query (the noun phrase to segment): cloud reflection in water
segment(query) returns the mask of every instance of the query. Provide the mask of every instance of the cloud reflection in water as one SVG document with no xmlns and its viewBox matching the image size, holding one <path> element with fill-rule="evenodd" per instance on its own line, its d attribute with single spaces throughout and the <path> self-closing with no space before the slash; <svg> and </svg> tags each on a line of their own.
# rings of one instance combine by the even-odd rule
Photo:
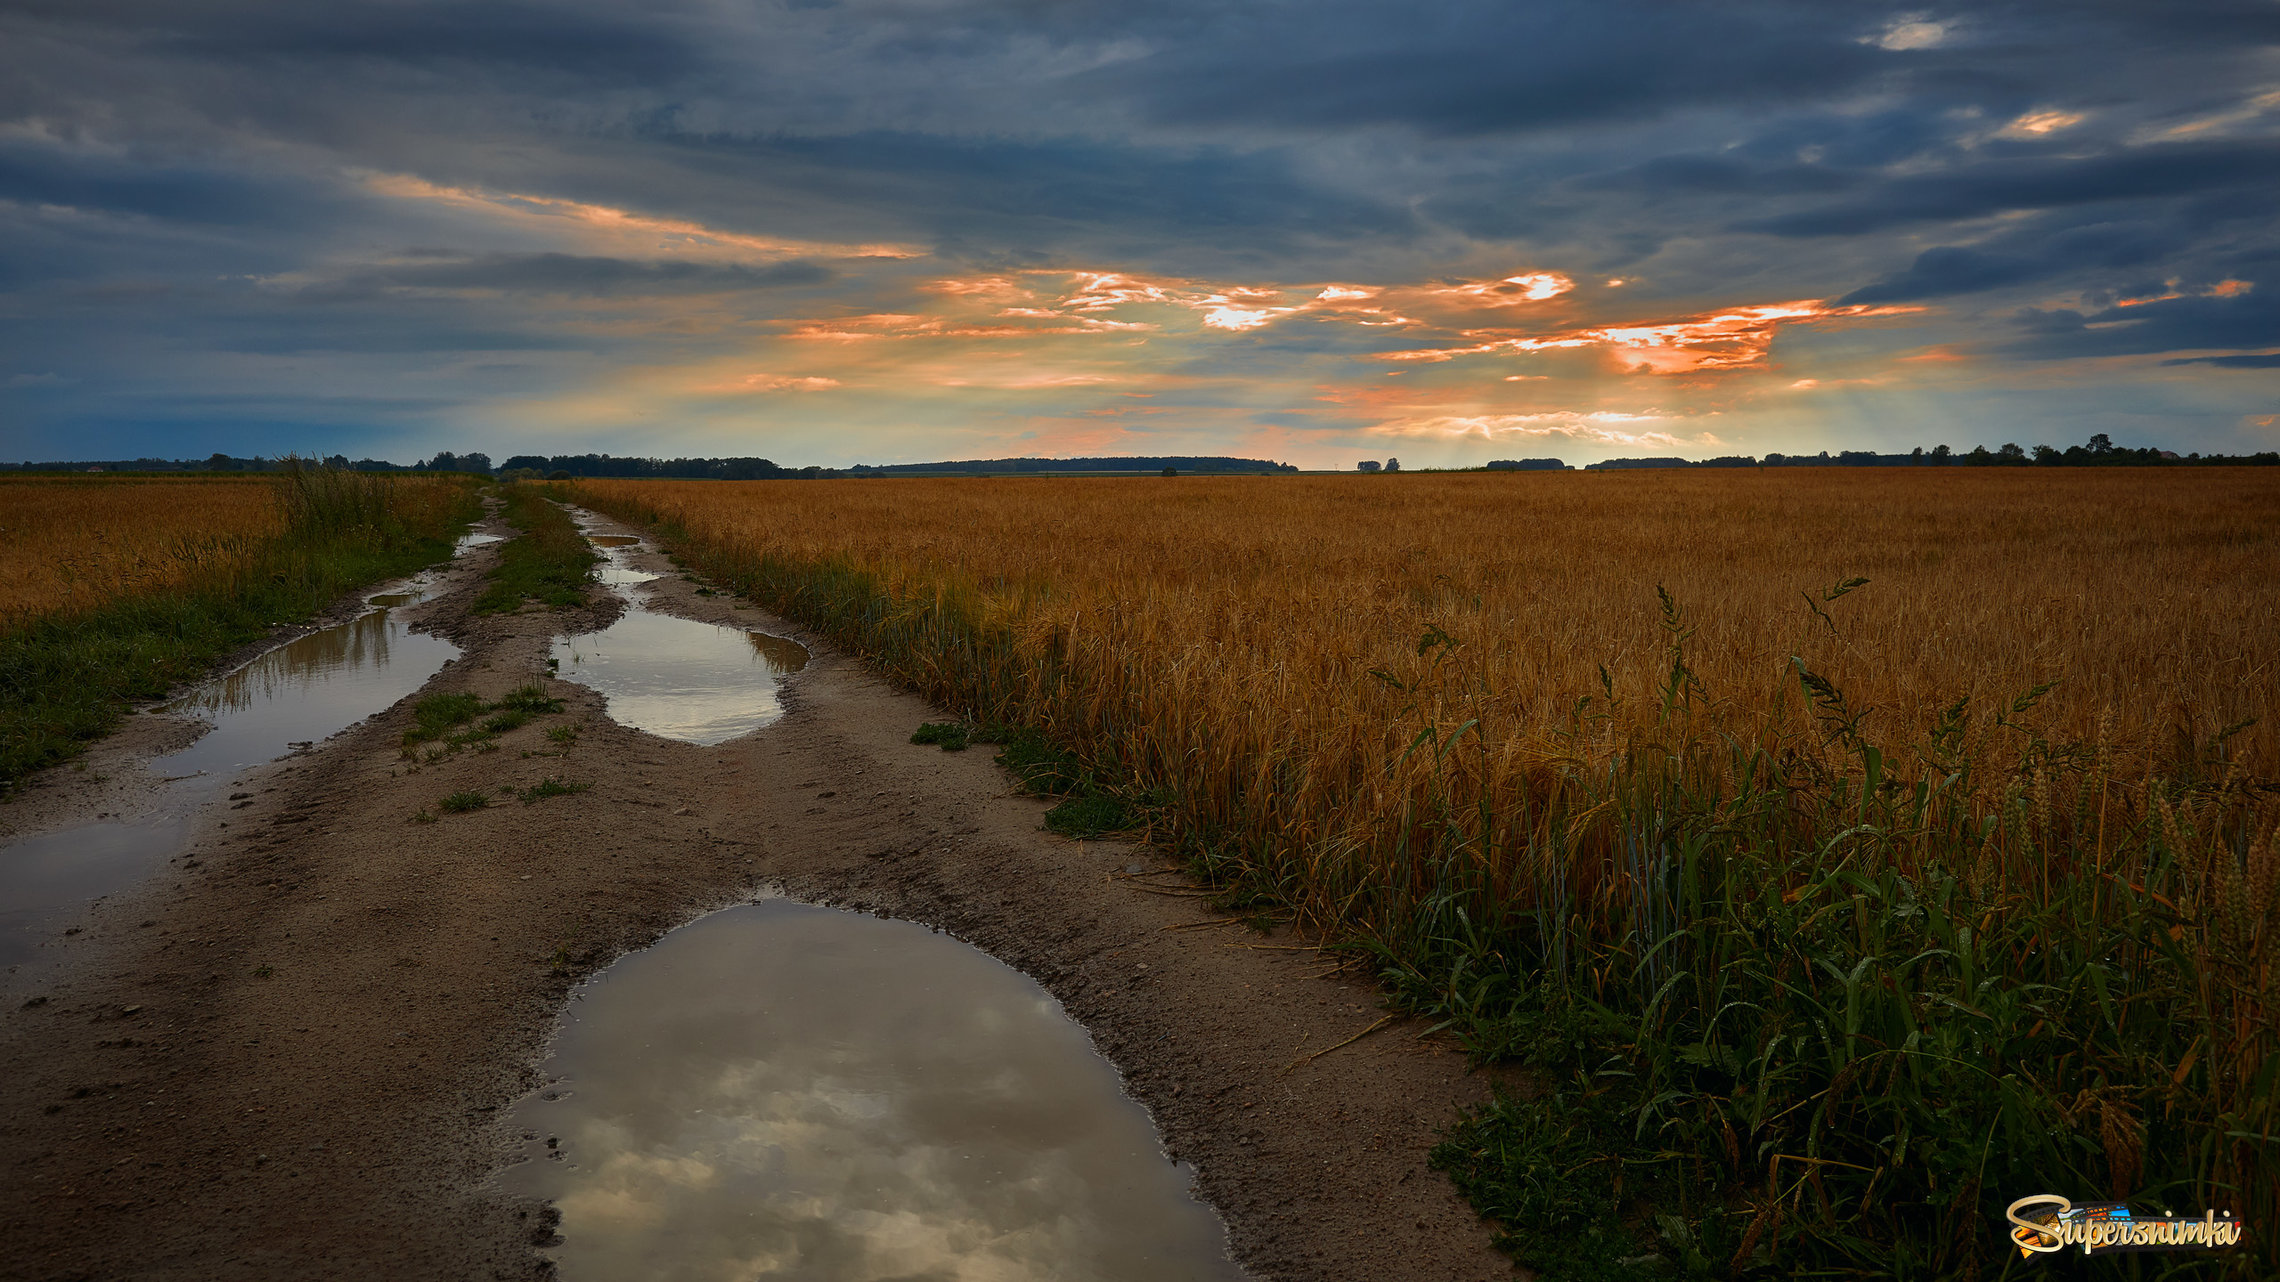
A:
<svg viewBox="0 0 2280 1282">
<path fill-rule="evenodd" d="M 1077 1025 L 1032 981 L 968 945 L 908 923 L 779 901 L 718 912 L 617 963 L 582 989 L 546 1071 L 563 1079 L 561 1099 L 525 1101 L 516 1118 L 524 1130 L 559 1137 L 561 1159 L 532 1143 L 533 1160 L 507 1173 L 510 1188 L 557 1200 L 562 1212 L 564 1278 L 749 1279 L 758 1276 L 851 1282 L 1238 1279 L 1214 1213 L 1186 1195 L 1184 1174 L 1164 1157 L 1151 1124 Z"/>
</svg>

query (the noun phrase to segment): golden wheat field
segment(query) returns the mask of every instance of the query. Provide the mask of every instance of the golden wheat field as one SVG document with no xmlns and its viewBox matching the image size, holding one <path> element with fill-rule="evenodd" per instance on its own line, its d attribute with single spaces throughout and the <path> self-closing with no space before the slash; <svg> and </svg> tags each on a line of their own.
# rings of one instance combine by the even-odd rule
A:
<svg viewBox="0 0 2280 1282">
<path fill-rule="evenodd" d="M 125 595 L 188 585 L 238 565 L 264 541 L 284 531 L 285 519 L 274 477 L 250 476 L 243 478 L 170 479 L 25 477 L 0 480 L 0 622 L 53 612 L 83 609 Z"/>
<path fill-rule="evenodd" d="M 1302 755 L 1321 765 L 1376 757 L 1405 696 L 1369 674 L 1376 668 L 1406 682 L 1420 670 L 1419 638 L 1438 627 L 1459 643 L 1451 662 L 1494 745 L 1516 752 L 1572 731 L 1577 702 L 1589 695 L 1604 738 L 1657 723 L 1672 663 L 1656 588 L 1666 589 L 1692 632 L 1683 652 L 1717 720 L 1742 732 L 1807 715 L 1794 661 L 1837 683 L 1872 740 L 1904 751 L 1961 697 L 1984 714 L 2052 681 L 2031 723 L 2051 737 L 2103 743 L 2148 764 L 2253 718 L 2228 749 L 2247 767 L 2269 777 L 2280 755 L 2280 471 L 2255 470 L 1831 470 L 1275 478 L 846 480 L 810 483 L 590 482 L 580 487 L 602 506 L 647 505 L 701 539 L 802 560 L 845 557 L 885 573 L 899 595 L 962 591 L 1068 662 L 1077 678 L 1053 718 L 1145 728 L 1151 750 L 1259 761 Z M 1832 602 L 1827 590 L 1855 576 L 1868 583 Z"/>
</svg>

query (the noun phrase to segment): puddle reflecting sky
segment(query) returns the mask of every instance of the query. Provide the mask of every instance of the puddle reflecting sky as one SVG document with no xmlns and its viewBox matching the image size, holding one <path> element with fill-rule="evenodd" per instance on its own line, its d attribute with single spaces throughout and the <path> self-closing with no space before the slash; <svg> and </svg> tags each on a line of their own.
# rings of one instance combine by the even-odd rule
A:
<svg viewBox="0 0 2280 1282">
<path fill-rule="evenodd" d="M 807 652 L 795 642 L 761 633 L 653 613 L 635 606 L 604 631 L 556 639 L 553 650 L 560 677 L 588 685 L 606 695 L 608 715 L 615 721 L 665 738 L 711 746 L 758 729 L 783 715 L 776 682 L 805 665 Z"/>
<path fill-rule="evenodd" d="M 151 769 L 173 777 L 200 771 L 221 772 L 274 759 L 295 743 L 324 739 L 418 689 L 459 651 L 443 638 L 412 631 L 383 609 L 287 643 L 161 710 L 211 720 L 215 727 L 186 749 L 152 761 Z"/>
<path fill-rule="evenodd" d="M 629 587 L 657 580 L 660 575 L 635 568 L 630 564 L 628 551 L 640 548 L 641 540 L 638 536 L 588 534 L 589 542 L 602 551 L 603 559 L 596 569 L 597 581 L 609 587 Z"/>
<path fill-rule="evenodd" d="M 563 1211 L 559 1259 L 566 1282 L 620 1279 L 1010 1282 L 1238 1280 L 1217 1216 L 1187 1195 L 1187 1175 L 1164 1157 L 1151 1123 L 1083 1033 L 1035 982 L 967 945 L 909 923 L 779 901 L 725 910 L 676 931 L 582 985 L 545 1071 L 562 1078 L 557 1101 L 534 1097 L 517 1106 L 516 1123 L 542 1137 L 503 1179 L 512 1190 L 554 1199 Z M 544 1137 L 559 1136 L 561 1157 L 547 1158 Z"/>
<path fill-rule="evenodd" d="M 134 882 L 181 848 L 187 827 L 186 806 L 173 813 L 161 813 L 142 822 L 99 822 L 22 840 L 0 849 L 0 968 L 15 967 L 37 959 L 41 943 L 54 934 L 86 902 Z M 201 797 L 211 789 L 193 789 Z"/>
<path fill-rule="evenodd" d="M 190 815 L 243 768 L 273 760 L 299 742 L 321 740 L 391 705 L 419 688 L 459 650 L 440 638 L 411 631 L 382 610 L 289 642 L 160 710 L 204 719 L 214 726 L 187 748 L 149 761 L 149 770 L 171 780 L 150 812 L 129 820 L 94 823 L 20 840 L 0 849 L 0 967 L 14 967 L 37 957 L 40 944 L 76 915 L 84 902 L 131 886 L 181 850 Z"/>
</svg>

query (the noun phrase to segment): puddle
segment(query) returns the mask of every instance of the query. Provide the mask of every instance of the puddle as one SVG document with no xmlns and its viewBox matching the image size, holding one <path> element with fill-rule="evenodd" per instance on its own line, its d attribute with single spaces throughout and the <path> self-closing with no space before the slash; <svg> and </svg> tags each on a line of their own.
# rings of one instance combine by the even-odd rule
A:
<svg viewBox="0 0 2280 1282">
<path fill-rule="evenodd" d="M 180 849 L 188 826 L 187 804 L 142 822 L 106 822 L 84 825 L 15 842 L 0 852 L 0 938 L 0 968 L 15 968 L 38 959 L 42 944 L 66 926 L 89 901 L 139 881 Z"/>
<path fill-rule="evenodd" d="M 596 569 L 596 581 L 613 588 L 629 587 L 657 580 L 661 575 L 633 568 L 627 556 L 627 551 L 641 547 L 642 540 L 636 536 L 612 535 L 596 535 L 588 533 L 587 540 L 602 552 L 603 559 Z"/>
<path fill-rule="evenodd" d="M 530 1159 L 501 1175 L 511 1191 L 554 1200 L 562 1212 L 559 1272 L 565 1280 L 635 1278 L 686 1280 L 764 1276 L 856 1282 L 925 1278 L 1034 1282 L 1238 1282 L 1216 1214 L 1188 1195 L 1186 1170 L 1165 1158 L 1151 1122 L 1083 1032 L 1035 982 L 968 945 L 913 924 L 776 900 L 717 912 L 616 963 L 580 987 L 544 1071 L 561 1084 L 514 1109 Z"/>
<path fill-rule="evenodd" d="M 131 887 L 180 852 L 193 813 L 243 769 L 281 757 L 299 744 L 320 741 L 413 693 L 459 651 L 439 637 L 413 632 L 384 608 L 294 640 L 154 711 L 206 721 L 213 727 L 186 748 L 148 761 L 147 769 L 167 782 L 150 810 L 130 820 L 91 823 L 14 842 L 0 851 L 0 966 L 9 969 L 36 959 L 41 945 L 92 900 Z M 398 596 L 417 597 L 426 589 L 415 579 L 407 592 L 379 594 L 371 600 L 385 605 Z"/>
<path fill-rule="evenodd" d="M 293 744 L 319 741 L 414 692 L 460 651 L 440 637 L 411 631 L 384 608 L 290 642 L 158 711 L 209 720 L 215 727 L 183 751 L 154 759 L 149 767 L 163 776 L 230 772 L 282 756 Z"/>
<path fill-rule="evenodd" d="M 639 570 L 615 561 L 605 559 L 596 569 L 596 578 L 602 585 L 613 587 L 626 587 L 652 582 L 659 578 L 658 574 Z"/>
<path fill-rule="evenodd" d="M 509 536 L 480 532 L 471 532 L 460 537 L 455 543 L 453 556 L 456 556 L 473 548 L 504 541 Z"/>
<path fill-rule="evenodd" d="M 808 654 L 798 643 L 754 631 L 687 620 L 648 611 L 636 603 L 617 622 L 603 631 L 556 639 L 552 653 L 559 677 L 588 685 L 606 696 L 608 715 L 616 722 L 662 737 L 708 746 L 746 734 L 778 719 L 783 713 L 777 681 L 804 666 Z"/>
</svg>

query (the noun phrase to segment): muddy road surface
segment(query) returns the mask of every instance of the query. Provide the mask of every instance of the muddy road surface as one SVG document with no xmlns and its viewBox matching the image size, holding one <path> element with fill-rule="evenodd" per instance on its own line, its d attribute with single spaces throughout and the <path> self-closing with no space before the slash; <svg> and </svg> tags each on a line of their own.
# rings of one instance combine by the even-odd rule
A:
<svg viewBox="0 0 2280 1282">
<path fill-rule="evenodd" d="M 1460 1053 L 1407 1020 L 1381 1025 L 1377 996 L 1296 939 L 1264 936 L 1220 916 L 1144 845 L 1056 837 L 983 748 L 955 754 L 907 742 L 915 726 L 943 715 L 800 628 L 686 579 L 653 549 L 622 551 L 654 613 L 769 632 L 806 647 L 806 662 L 776 686 L 777 719 L 753 733 L 700 747 L 617 724 L 596 688 L 562 678 L 558 638 L 606 629 L 625 607 L 605 592 L 587 609 L 470 617 L 492 550 L 470 550 L 398 616 L 459 646 L 461 656 L 377 716 L 236 777 L 186 820 L 178 851 L 137 882 L 85 908 L 6 976 L 0 1033 L 0 1277 L 50 1279 L 534 1278 L 554 1275 L 555 1210 L 510 1191 L 500 1172 L 527 1157 L 513 1106 L 534 1091 L 568 993 L 583 977 L 709 911 L 775 894 L 927 924 L 975 945 L 1037 980 L 1083 1025 L 1227 1227 L 1231 1256 L 1255 1279 L 1487 1279 L 1513 1276 L 1480 1222 L 1424 1157 L 1456 1106 L 1487 1096 Z M 143 764 L 186 745 L 195 729 L 171 716 L 138 715 L 75 768 L 53 770 L 0 809 L 0 842 L 149 811 L 165 788 Z M 564 707 L 454 751 L 434 740 L 406 759 L 402 745 L 418 696 L 465 692 L 491 702 L 534 682 Z M 639 534 L 597 519 L 595 533 Z"/>
</svg>

